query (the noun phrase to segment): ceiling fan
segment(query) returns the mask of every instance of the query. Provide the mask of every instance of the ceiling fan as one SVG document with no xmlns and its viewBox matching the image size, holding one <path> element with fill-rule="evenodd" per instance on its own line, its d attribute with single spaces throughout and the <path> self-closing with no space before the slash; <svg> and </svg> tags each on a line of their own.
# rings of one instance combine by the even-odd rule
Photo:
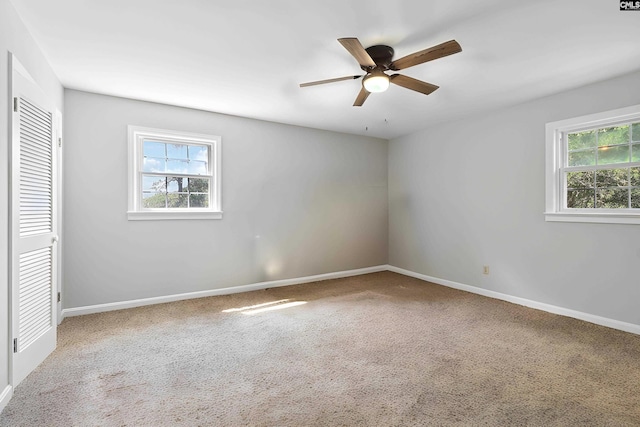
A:
<svg viewBox="0 0 640 427">
<path fill-rule="evenodd" d="M 364 77 L 362 81 L 362 87 L 355 101 L 353 106 L 362 106 L 370 93 L 383 92 L 388 88 L 390 83 L 428 95 L 440 87 L 438 86 L 399 74 L 386 75 L 385 71 L 397 71 L 460 52 L 462 48 L 454 39 L 443 43 L 411 54 L 393 61 L 394 48 L 384 45 L 375 45 L 365 49 L 357 38 L 342 38 L 337 39 L 353 57 L 357 60 L 365 75 L 355 75 L 299 84 L 304 87 L 353 79 Z"/>
</svg>

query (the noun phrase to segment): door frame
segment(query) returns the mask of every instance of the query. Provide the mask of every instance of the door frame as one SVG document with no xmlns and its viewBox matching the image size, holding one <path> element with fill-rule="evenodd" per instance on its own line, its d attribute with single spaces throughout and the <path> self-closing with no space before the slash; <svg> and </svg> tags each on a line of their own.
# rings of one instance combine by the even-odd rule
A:
<svg viewBox="0 0 640 427">
<path fill-rule="evenodd" d="M 55 147 L 54 160 L 56 167 L 55 177 L 54 175 L 56 193 L 54 206 L 55 208 L 54 217 L 56 233 L 59 238 L 57 245 L 57 261 L 56 266 L 57 270 L 56 285 L 56 293 L 59 297 L 56 304 L 56 324 L 59 325 L 63 321 L 62 303 L 64 296 L 62 291 L 63 275 L 62 265 L 63 241 L 62 237 L 63 231 L 63 168 L 62 170 L 63 160 L 62 142 L 63 138 L 63 113 L 55 106 L 53 130 L 55 139 Z"/>
</svg>

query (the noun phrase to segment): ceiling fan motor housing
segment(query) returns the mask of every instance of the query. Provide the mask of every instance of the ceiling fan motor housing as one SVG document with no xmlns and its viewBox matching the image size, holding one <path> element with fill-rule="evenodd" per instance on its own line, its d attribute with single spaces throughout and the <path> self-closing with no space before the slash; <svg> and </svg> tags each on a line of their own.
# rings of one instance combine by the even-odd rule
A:
<svg viewBox="0 0 640 427">
<path fill-rule="evenodd" d="M 384 45 L 375 45 L 365 49 L 373 61 L 376 63 L 377 67 L 375 68 L 381 68 L 384 70 L 388 70 L 392 62 L 394 53 L 394 49 L 392 47 Z M 375 67 L 362 66 L 361 67 L 364 71 L 369 72 Z"/>
</svg>

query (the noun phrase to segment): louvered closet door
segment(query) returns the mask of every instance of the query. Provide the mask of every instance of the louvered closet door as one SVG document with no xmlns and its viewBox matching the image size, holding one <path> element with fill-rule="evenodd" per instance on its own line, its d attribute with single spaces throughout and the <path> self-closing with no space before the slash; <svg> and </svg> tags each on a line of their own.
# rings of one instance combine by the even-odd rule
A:
<svg viewBox="0 0 640 427">
<path fill-rule="evenodd" d="M 12 127 L 12 162 L 11 248 L 13 360 L 13 386 L 17 385 L 56 348 L 56 323 L 55 313 L 57 240 L 55 211 L 56 205 L 56 150 L 54 142 L 52 109 L 37 86 L 21 73 L 22 68 L 12 59 L 12 93 L 14 104 Z"/>
</svg>

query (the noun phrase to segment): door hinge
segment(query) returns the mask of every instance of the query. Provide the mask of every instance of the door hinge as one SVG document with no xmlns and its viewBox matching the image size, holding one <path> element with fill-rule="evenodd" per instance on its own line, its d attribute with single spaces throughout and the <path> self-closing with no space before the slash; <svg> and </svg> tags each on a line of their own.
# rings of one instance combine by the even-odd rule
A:
<svg viewBox="0 0 640 427">
<path fill-rule="evenodd" d="M 62 138 L 59 137 L 58 140 L 58 147 L 61 147 L 62 143 Z"/>
<path fill-rule="evenodd" d="M 17 112 L 18 110 L 18 98 L 16 97 L 14 97 L 13 102 L 13 108 L 14 112 Z"/>
<path fill-rule="evenodd" d="M 17 353 L 17 338 L 14 338 L 13 343 L 13 352 L 16 353 Z"/>
<path fill-rule="evenodd" d="M 60 302 L 61 300 L 61 292 L 58 292 L 57 295 L 57 302 Z"/>
</svg>

